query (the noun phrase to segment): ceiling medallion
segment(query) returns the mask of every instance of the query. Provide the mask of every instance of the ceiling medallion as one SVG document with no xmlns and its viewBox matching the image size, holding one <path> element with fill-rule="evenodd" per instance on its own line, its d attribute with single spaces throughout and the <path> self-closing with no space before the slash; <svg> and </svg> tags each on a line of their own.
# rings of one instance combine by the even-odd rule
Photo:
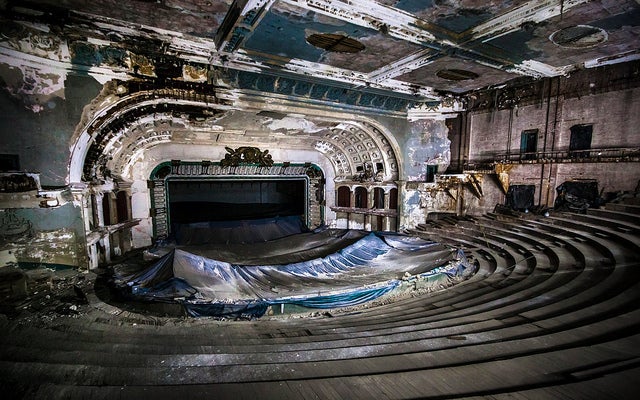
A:
<svg viewBox="0 0 640 400">
<path fill-rule="evenodd" d="M 454 69 L 443 69 L 436 72 L 436 76 L 443 79 L 454 81 L 458 81 L 475 79 L 479 77 L 478 74 L 471 71 L 466 70 Z"/>
<path fill-rule="evenodd" d="M 570 48 L 584 48 L 593 47 L 608 40 L 608 34 L 604 29 L 587 25 L 577 25 L 564 28 L 557 31 L 550 35 L 549 39 L 555 44 L 561 47 Z"/>
<path fill-rule="evenodd" d="M 312 34 L 306 38 L 307 42 L 314 46 L 331 52 L 354 53 L 360 52 L 366 48 L 363 44 L 356 40 L 340 34 L 334 34 L 322 33 L 320 34 Z"/>
</svg>

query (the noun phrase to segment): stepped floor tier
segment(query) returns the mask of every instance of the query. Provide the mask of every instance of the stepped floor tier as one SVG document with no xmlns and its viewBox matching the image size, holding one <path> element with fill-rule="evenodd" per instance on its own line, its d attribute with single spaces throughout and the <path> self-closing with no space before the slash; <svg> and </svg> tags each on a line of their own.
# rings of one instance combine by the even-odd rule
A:
<svg viewBox="0 0 640 400">
<path fill-rule="evenodd" d="M 173 304 L 152 311 L 118 302 L 96 276 L 61 271 L 53 276 L 32 276 L 26 284 L 30 296 L 19 304 L 4 302 L 0 333 L 0 391 L 11 398 L 132 399 L 136 398 L 243 399 L 405 399 L 426 398 L 617 399 L 636 398 L 640 381 L 640 223 L 638 208 L 601 209 L 582 214 L 554 213 L 548 216 L 498 212 L 476 217 L 447 217 L 422 224 L 407 234 L 462 249 L 476 272 L 457 284 L 351 310 L 334 310 L 265 316 L 254 320 L 228 320 L 171 316 Z M 66 284 L 64 296 L 53 290 Z M 56 307 L 47 307 L 47 301 L 57 300 Z M 40 284 L 40 296 L 34 292 Z"/>
</svg>

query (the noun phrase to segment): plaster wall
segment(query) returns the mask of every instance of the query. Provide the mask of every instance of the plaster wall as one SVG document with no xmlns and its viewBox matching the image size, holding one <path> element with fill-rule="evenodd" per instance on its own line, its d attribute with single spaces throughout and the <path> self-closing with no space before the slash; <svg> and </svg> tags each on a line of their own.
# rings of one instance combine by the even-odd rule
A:
<svg viewBox="0 0 640 400">
<path fill-rule="evenodd" d="M 58 70 L 20 68 L 2 64 L 0 68 L 0 78 L 5 84 L 0 92 L 0 153 L 19 156 L 19 170 L 37 173 L 41 187 L 61 187 L 65 185 L 72 138 L 87 103 L 99 93 L 101 85 L 90 76 L 61 74 Z M 59 207 L 39 208 L 38 203 L 28 206 L 23 200 L 4 205 L 5 210 L 10 210 L 16 218 L 31 226 L 28 236 L 12 237 L 3 247 L 5 256 L 0 261 L 4 265 L 10 262 L 27 263 L 31 265 L 68 266 L 80 266 L 86 264 L 85 234 L 81 207 L 72 202 Z"/>
<path fill-rule="evenodd" d="M 81 120 L 83 109 L 100 91 L 101 85 L 91 77 L 69 75 L 64 82 L 63 90 L 58 92 L 58 96 L 51 97 L 39 108 L 27 107 L 26 100 L 4 90 L 0 91 L 0 149 L 2 154 L 15 154 L 19 156 L 20 169 L 39 173 L 42 186 L 64 186 L 66 177 L 72 137 L 77 125 Z M 0 78 L 5 79 L 8 73 L 5 65 L 0 70 Z"/>
<path fill-rule="evenodd" d="M 437 165 L 440 173 L 446 171 L 449 165 L 451 156 L 450 147 L 450 141 L 448 137 L 448 129 L 444 120 L 426 119 L 408 123 L 405 128 L 404 135 L 400 135 L 396 132 L 396 137 L 400 136 L 399 141 L 401 144 L 401 157 L 404 173 L 402 180 L 424 182 L 426 178 L 427 165 Z"/>
</svg>

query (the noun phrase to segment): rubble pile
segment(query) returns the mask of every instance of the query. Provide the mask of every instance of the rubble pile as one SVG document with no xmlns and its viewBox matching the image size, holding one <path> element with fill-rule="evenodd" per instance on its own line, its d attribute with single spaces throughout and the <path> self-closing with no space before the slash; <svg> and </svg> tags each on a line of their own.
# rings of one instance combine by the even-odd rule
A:
<svg viewBox="0 0 640 400">
<path fill-rule="evenodd" d="M 71 269 L 55 270 L 47 268 L 30 269 L 26 270 L 14 266 L 0 267 L 0 314 L 10 320 L 14 320 L 18 323 L 25 323 L 53 321 L 61 316 L 78 316 L 85 312 L 89 303 L 87 294 L 92 292 L 94 279 L 86 273 Z"/>
</svg>

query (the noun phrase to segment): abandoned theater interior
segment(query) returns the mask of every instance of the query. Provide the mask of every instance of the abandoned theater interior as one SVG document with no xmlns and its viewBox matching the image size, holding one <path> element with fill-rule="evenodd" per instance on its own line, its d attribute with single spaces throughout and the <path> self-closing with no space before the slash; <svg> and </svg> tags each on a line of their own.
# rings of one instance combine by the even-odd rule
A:
<svg viewBox="0 0 640 400">
<path fill-rule="evenodd" d="M 503 1 L 433 0 L 0 0 L 0 390 L 12 398 L 253 398 L 285 399 L 634 398 L 640 388 L 640 70 L 640 3 L 636 0 L 517 0 Z"/>
</svg>

